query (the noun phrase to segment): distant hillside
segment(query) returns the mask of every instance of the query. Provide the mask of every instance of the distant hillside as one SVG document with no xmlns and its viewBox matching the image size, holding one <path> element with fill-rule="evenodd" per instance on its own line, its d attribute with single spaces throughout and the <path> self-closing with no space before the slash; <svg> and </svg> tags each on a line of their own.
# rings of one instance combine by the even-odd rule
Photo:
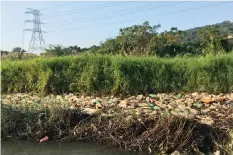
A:
<svg viewBox="0 0 233 155">
<path fill-rule="evenodd" d="M 187 35 L 183 36 L 183 41 L 189 41 L 193 43 L 197 43 L 201 40 L 200 39 L 198 35 L 198 31 L 199 31 L 204 28 L 207 27 L 213 26 L 219 31 L 221 36 L 225 37 L 229 35 L 233 35 L 233 22 L 228 21 L 224 21 L 224 22 L 211 25 L 207 25 L 202 27 L 198 27 L 186 30 L 185 29 L 186 34 Z"/>
</svg>

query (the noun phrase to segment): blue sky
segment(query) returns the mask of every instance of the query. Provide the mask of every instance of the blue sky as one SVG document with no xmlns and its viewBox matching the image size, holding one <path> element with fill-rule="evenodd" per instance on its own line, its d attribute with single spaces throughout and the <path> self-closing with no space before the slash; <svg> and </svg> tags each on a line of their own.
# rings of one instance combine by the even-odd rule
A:
<svg viewBox="0 0 233 155">
<path fill-rule="evenodd" d="M 203 6 L 222 3 L 221 1 L 217 2 L 186 2 L 178 4 L 179 2 L 172 1 L 162 2 L 157 1 L 137 2 L 123 2 L 125 1 L 113 2 L 108 1 L 102 2 L 62 2 L 28 1 L 16 2 L 2 1 L 1 8 L 1 49 L 6 50 L 10 50 L 14 47 L 22 47 L 22 32 L 24 28 L 32 28 L 32 24 L 28 23 L 24 25 L 23 21 L 32 19 L 32 16 L 23 14 L 27 8 L 41 9 L 41 13 L 43 14 L 42 21 L 46 24 L 42 25 L 42 29 L 47 32 L 44 36 L 46 44 L 60 44 L 64 46 L 77 45 L 81 47 L 88 47 L 95 44 L 96 46 L 107 38 L 116 36 L 119 32 L 120 28 L 142 23 L 145 21 L 149 21 L 153 26 L 159 22 L 161 25 L 160 31 L 168 30 L 172 27 L 177 27 L 182 30 L 200 26 L 218 23 L 227 20 L 233 21 L 233 3 L 212 6 L 196 10 L 177 13 L 177 11 L 203 7 Z M 31 35 L 31 32 L 26 32 L 24 36 L 24 48 L 27 50 Z M 147 11 L 138 11 L 143 9 Z M 171 5 L 169 6 L 163 6 L 165 5 Z"/>
</svg>

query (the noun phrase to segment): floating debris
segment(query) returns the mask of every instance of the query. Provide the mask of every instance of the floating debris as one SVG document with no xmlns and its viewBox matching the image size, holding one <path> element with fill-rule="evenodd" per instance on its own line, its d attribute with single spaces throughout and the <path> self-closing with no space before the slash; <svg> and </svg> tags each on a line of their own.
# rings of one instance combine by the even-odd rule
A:
<svg viewBox="0 0 233 155">
<path fill-rule="evenodd" d="M 42 142 L 43 142 L 48 140 L 49 138 L 50 137 L 46 136 L 39 141 Z"/>
</svg>

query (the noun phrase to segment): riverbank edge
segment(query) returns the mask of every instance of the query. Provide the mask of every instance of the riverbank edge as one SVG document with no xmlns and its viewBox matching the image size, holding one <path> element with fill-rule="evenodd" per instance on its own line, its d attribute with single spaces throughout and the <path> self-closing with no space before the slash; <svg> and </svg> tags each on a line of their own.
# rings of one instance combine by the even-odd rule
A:
<svg viewBox="0 0 233 155">
<path fill-rule="evenodd" d="M 38 141 L 43 137 L 48 136 L 49 140 L 70 141 L 86 141 L 110 145 L 125 150 L 133 150 L 147 152 L 162 152 L 168 154 L 170 154 L 175 151 L 183 152 L 187 154 L 201 152 L 205 153 L 214 152 L 218 150 L 227 154 L 231 154 L 232 152 L 231 147 L 233 139 L 233 131 L 232 124 L 224 124 L 225 129 L 222 124 L 217 123 L 213 125 L 209 125 L 203 124 L 193 119 L 190 119 L 178 116 L 163 116 L 160 114 L 154 114 L 153 117 L 147 116 L 141 116 L 133 115 L 129 119 L 128 113 L 117 107 L 111 108 L 119 115 L 91 115 L 83 112 L 78 108 L 74 109 L 60 106 L 49 107 L 39 110 L 32 106 L 24 107 L 1 103 L 2 116 L 1 119 L 5 128 L 2 128 L 1 135 L 3 140 L 8 140 L 12 139 L 17 140 L 24 140 L 28 139 Z M 223 123 L 226 120 L 216 120 Z"/>
<path fill-rule="evenodd" d="M 4 93 L 13 93 L 34 92 L 44 94 L 60 94 L 74 92 L 72 93 L 89 94 L 96 94 L 101 95 L 105 94 L 112 95 L 128 95 L 163 92 L 188 92 L 190 93 L 195 91 L 202 92 L 216 93 L 223 92 L 230 92 L 233 88 L 233 53 L 227 54 L 220 54 L 217 56 L 209 55 L 205 57 L 177 58 L 137 57 L 132 56 L 128 57 L 104 55 L 84 55 L 76 57 L 69 56 L 46 58 L 38 58 L 30 60 L 10 61 L 3 61 L 1 68 L 1 80 L 2 85 L 1 90 Z"/>
</svg>

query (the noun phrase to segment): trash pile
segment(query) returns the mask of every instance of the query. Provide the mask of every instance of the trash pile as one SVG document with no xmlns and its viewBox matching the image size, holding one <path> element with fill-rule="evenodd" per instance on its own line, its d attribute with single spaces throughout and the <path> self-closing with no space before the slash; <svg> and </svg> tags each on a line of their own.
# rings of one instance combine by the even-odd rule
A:
<svg viewBox="0 0 233 155">
<path fill-rule="evenodd" d="M 2 100 L 1 98 L 3 104 L 9 104 L 17 106 L 28 106 L 28 105 L 37 107 L 38 109 L 42 109 L 51 106 L 57 106 L 65 108 L 76 109 L 81 109 L 83 113 L 86 113 L 90 115 L 113 116 L 119 114 L 114 109 L 121 109 L 129 115 L 136 115 L 140 117 L 146 117 L 155 115 L 159 114 L 163 116 L 164 115 L 172 115 L 182 117 L 189 119 L 194 119 L 199 121 L 204 124 L 212 125 L 220 122 L 215 122 L 215 120 L 219 120 L 221 118 L 225 120 L 232 119 L 233 117 L 233 93 L 225 94 L 222 93 L 218 95 L 203 93 L 196 93 L 189 94 L 168 94 L 162 93 L 145 95 L 132 96 L 125 98 L 119 98 L 112 96 L 111 97 L 75 96 L 74 94 L 64 95 L 51 95 L 44 97 L 39 97 L 35 95 L 22 94 L 6 95 L 2 95 Z"/>
<path fill-rule="evenodd" d="M 30 127 L 30 133 L 27 134 L 33 137 L 37 135 L 33 132 L 39 133 L 43 133 L 39 138 L 41 142 L 49 140 L 58 139 L 64 140 L 73 139 L 81 141 L 83 140 L 112 145 L 128 150 L 136 150 L 150 152 L 160 152 L 171 153 L 175 151 L 188 153 L 201 151 L 206 153 L 221 150 L 221 152 L 233 152 L 233 93 L 224 94 L 222 93 L 217 95 L 204 93 L 196 93 L 189 94 L 167 94 L 163 93 L 123 97 L 107 96 L 98 97 L 92 96 L 77 96 L 73 94 L 63 95 L 51 95 L 44 97 L 40 97 L 36 95 L 24 94 L 18 94 L 2 95 L 1 103 L 8 106 L 17 107 L 25 107 L 36 110 L 40 113 L 46 109 L 50 109 L 51 113 L 48 119 L 44 121 L 43 128 L 38 127 L 38 121 L 34 127 Z M 11 133 L 10 129 L 8 133 L 3 131 L 5 135 Z M 47 130 L 46 134 L 41 131 Z M 29 122 L 23 122 L 28 125 Z"/>
<path fill-rule="evenodd" d="M 122 108 L 124 113 L 125 111 L 129 115 L 148 116 L 152 116 L 157 114 L 164 115 L 172 115 L 182 117 L 189 119 L 194 119 L 199 121 L 204 124 L 211 125 L 220 122 L 215 122 L 215 120 L 220 120 L 221 118 L 224 120 L 229 120 L 233 118 L 233 93 L 229 94 L 222 94 L 216 95 L 204 93 L 180 94 L 166 94 L 162 93 L 160 94 L 150 94 L 146 96 L 140 95 L 127 97 L 129 98 L 122 99 L 114 97 L 105 97 L 101 98 L 97 97 L 88 97 L 80 96 L 82 97 L 72 96 L 69 99 L 69 103 L 72 103 L 71 109 L 80 108 L 85 112 L 91 115 L 117 115 L 112 109 L 117 107 Z"/>
</svg>

